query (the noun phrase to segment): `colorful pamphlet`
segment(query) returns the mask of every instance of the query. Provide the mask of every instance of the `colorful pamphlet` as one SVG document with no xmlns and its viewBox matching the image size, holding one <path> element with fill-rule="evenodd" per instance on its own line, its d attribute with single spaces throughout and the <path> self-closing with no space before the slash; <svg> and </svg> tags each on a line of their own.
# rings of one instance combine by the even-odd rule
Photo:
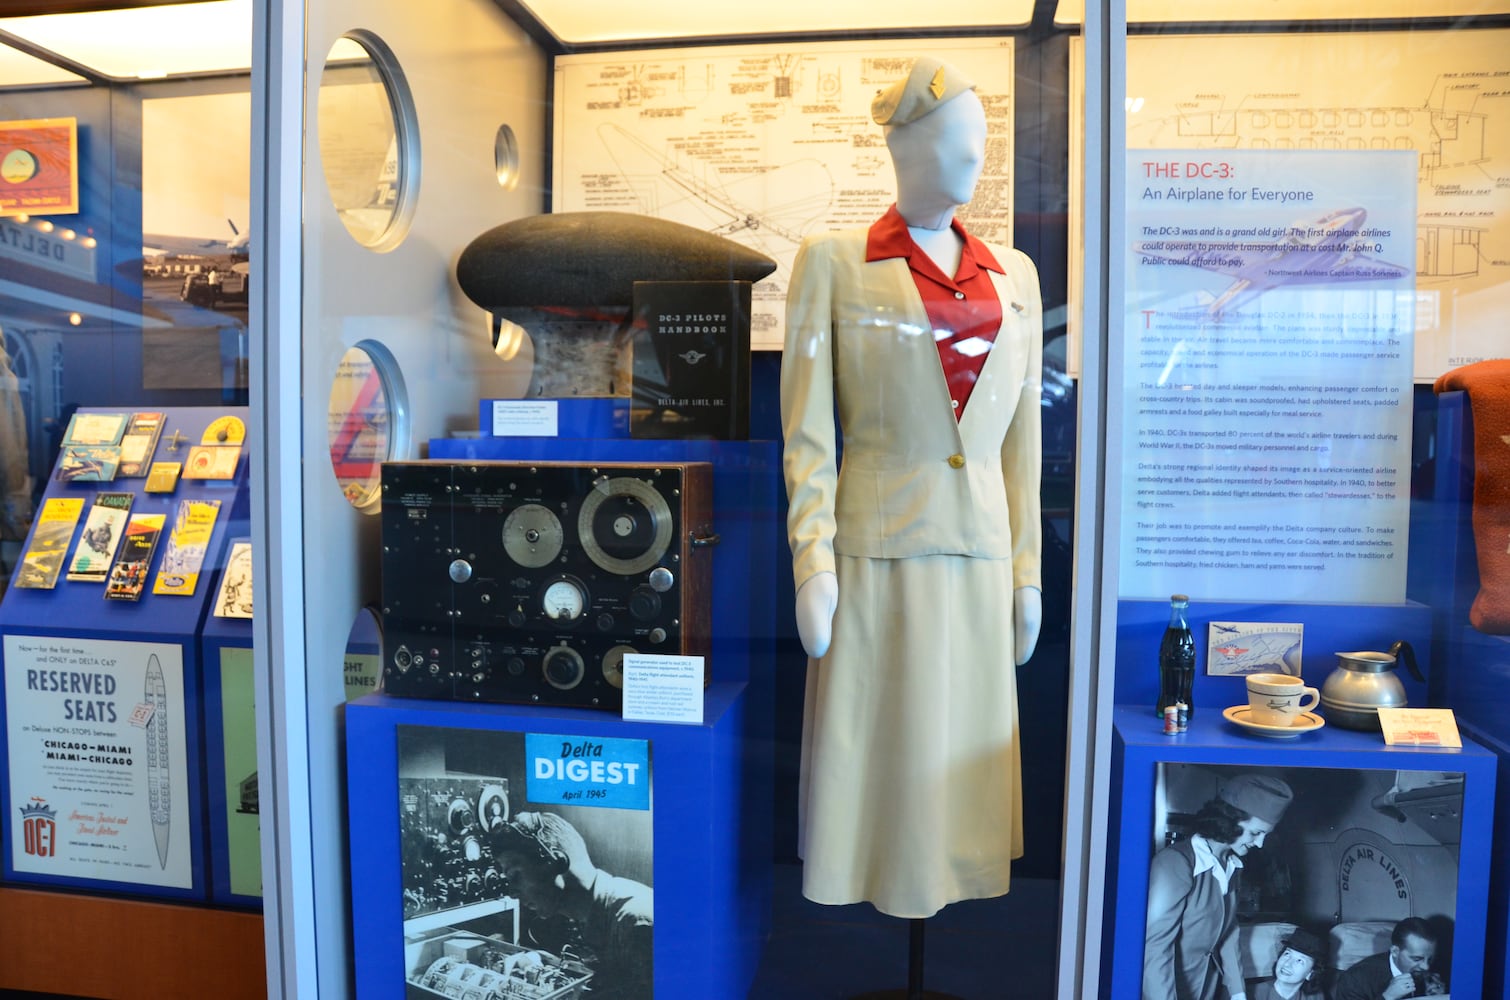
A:
<svg viewBox="0 0 1510 1000">
<path fill-rule="evenodd" d="M 183 464 L 176 462 L 153 462 L 147 477 L 144 489 L 146 493 L 170 493 L 175 492 Z"/>
<path fill-rule="evenodd" d="M 110 572 L 105 592 L 106 599 L 137 601 L 145 586 L 151 559 L 166 518 L 163 514 L 139 514 L 130 516 L 120 552 Z"/>
<path fill-rule="evenodd" d="M 84 501 L 82 497 L 53 497 L 45 501 L 37 517 L 28 548 L 16 577 L 15 587 L 29 589 L 52 589 L 56 584 L 68 546 L 83 510 Z"/>
<path fill-rule="evenodd" d="M 1461 748 L 1463 744 L 1452 709 L 1439 709 L 1379 708 L 1378 714 L 1385 743 L 1393 746 L 1398 745 Z"/>
<path fill-rule="evenodd" d="M 75 445 L 86 446 L 107 446 L 120 444 L 127 422 L 127 413 L 90 413 L 78 412 L 72 417 L 62 442 L 63 446 Z"/>
<path fill-rule="evenodd" d="M 131 415 L 120 444 L 121 457 L 118 476 L 134 478 L 146 475 L 151 458 L 164 425 L 165 414 L 160 412 L 138 412 Z"/>
<path fill-rule="evenodd" d="M 228 480 L 234 477 L 241 450 L 240 446 L 214 446 L 198 445 L 190 448 L 183 473 L 184 479 L 219 480 Z"/>
<path fill-rule="evenodd" d="M 193 596 L 218 516 L 221 500 L 182 500 L 179 504 L 167 547 L 153 583 L 153 593 L 161 595 Z"/>
<path fill-rule="evenodd" d="M 134 498 L 132 493 L 105 492 L 96 495 L 66 574 L 68 581 L 104 583 L 123 535 Z"/>
<path fill-rule="evenodd" d="M 117 446 L 72 445 L 64 447 L 60 456 L 56 478 L 64 482 L 93 482 L 110 481 L 116 478 L 121 458 L 121 449 Z"/>
<path fill-rule="evenodd" d="M 252 562 L 251 544 L 249 538 L 232 541 L 213 614 L 218 617 L 251 619 L 253 615 Z"/>
</svg>

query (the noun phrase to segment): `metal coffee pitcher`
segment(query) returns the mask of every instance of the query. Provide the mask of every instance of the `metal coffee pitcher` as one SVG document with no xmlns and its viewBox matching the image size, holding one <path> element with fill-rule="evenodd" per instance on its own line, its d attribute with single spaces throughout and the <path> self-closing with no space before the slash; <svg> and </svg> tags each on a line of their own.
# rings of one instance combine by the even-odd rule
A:
<svg viewBox="0 0 1510 1000">
<path fill-rule="evenodd" d="M 1419 669 L 1413 649 L 1408 642 L 1402 640 L 1394 643 L 1387 652 L 1362 651 L 1337 653 L 1338 665 L 1321 687 L 1320 703 L 1330 721 L 1344 728 L 1379 731 L 1378 708 L 1405 708 L 1408 701 L 1404 685 L 1394 671 L 1400 656 L 1414 680 L 1426 683 Z"/>
</svg>

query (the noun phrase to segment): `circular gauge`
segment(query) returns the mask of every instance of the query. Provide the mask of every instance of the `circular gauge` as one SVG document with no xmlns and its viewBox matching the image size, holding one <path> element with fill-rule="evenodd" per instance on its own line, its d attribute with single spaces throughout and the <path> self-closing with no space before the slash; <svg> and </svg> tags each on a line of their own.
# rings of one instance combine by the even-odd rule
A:
<svg viewBox="0 0 1510 1000">
<path fill-rule="evenodd" d="M 504 523 L 502 539 L 506 554 L 516 563 L 527 568 L 539 568 L 547 565 L 557 558 L 563 548 L 564 534 L 560 520 L 547 508 L 538 504 L 524 504 L 510 512 Z"/>
<path fill-rule="evenodd" d="M 9 151 L 0 162 L 0 177 L 9 183 L 19 184 L 29 180 L 37 174 L 39 167 L 38 158 L 29 151 L 20 148 Z"/>
<path fill-rule="evenodd" d="M 621 644 L 613 647 L 604 654 L 602 661 L 602 671 L 605 681 L 615 688 L 623 689 L 623 659 L 625 655 L 638 653 L 633 647 Z"/>
<path fill-rule="evenodd" d="M 238 417 L 226 415 L 214 419 L 207 427 L 202 436 L 201 445 L 234 445 L 244 443 L 246 434 L 244 422 Z"/>
<path fill-rule="evenodd" d="M 481 818 L 481 824 L 484 830 L 488 831 L 507 822 L 509 818 L 509 799 L 506 791 L 502 786 L 490 784 L 483 787 L 479 795 L 478 813 Z"/>
<path fill-rule="evenodd" d="M 448 809 L 448 824 L 453 834 L 461 835 L 475 824 L 476 819 L 475 814 L 470 804 L 463 798 L 457 797 L 450 802 Z"/>
<path fill-rule="evenodd" d="M 583 658 L 576 650 L 564 645 L 553 647 L 547 652 L 542 662 L 542 669 L 545 680 L 557 689 L 566 690 L 576 687 L 585 676 L 585 664 Z"/>
<path fill-rule="evenodd" d="M 559 625 L 572 625 L 582 618 L 587 606 L 587 595 L 584 585 L 573 577 L 563 576 L 555 579 L 546 585 L 541 595 L 542 609 L 547 619 Z"/>
<path fill-rule="evenodd" d="M 469 861 L 476 861 L 480 859 L 482 854 L 480 841 L 474 836 L 469 835 L 464 838 L 462 844 L 462 852 L 465 859 Z M 469 873 L 469 878 L 476 878 L 476 873 Z"/>
<path fill-rule="evenodd" d="M 648 570 L 659 562 L 669 548 L 673 531 L 671 511 L 664 497 L 651 485 L 641 480 L 627 477 L 603 477 L 596 482 L 583 501 L 579 515 L 578 530 L 584 552 L 600 569 L 620 575 L 632 575 Z"/>
</svg>

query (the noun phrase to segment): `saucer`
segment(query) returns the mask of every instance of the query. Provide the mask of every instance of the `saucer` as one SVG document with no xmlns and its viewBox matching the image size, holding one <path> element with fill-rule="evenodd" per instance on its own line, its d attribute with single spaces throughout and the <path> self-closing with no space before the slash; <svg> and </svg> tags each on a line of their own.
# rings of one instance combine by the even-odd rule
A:
<svg viewBox="0 0 1510 1000">
<path fill-rule="evenodd" d="M 1289 726 L 1280 726 L 1258 723 L 1250 718 L 1251 709 L 1248 704 L 1227 707 L 1222 714 L 1225 719 L 1257 735 L 1273 738 L 1284 739 L 1294 738 L 1304 733 L 1311 732 L 1325 725 L 1325 720 L 1311 712 L 1303 712 L 1298 715 L 1295 723 Z"/>
</svg>

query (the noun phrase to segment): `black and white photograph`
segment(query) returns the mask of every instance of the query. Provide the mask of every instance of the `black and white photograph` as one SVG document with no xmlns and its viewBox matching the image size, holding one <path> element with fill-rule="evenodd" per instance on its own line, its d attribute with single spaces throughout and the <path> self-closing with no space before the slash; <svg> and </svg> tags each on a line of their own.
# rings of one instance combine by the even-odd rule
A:
<svg viewBox="0 0 1510 1000">
<path fill-rule="evenodd" d="M 1449 995 L 1464 782 L 1462 772 L 1267 767 L 1163 762 L 1157 765 L 1142 977 L 1142 1000 L 1227 1000 L 1242 994 L 1249 1000 L 1370 1000 Z"/>
<path fill-rule="evenodd" d="M 651 1000 L 653 987 L 653 837 L 648 744 L 644 742 L 402 725 L 398 729 L 398 784 L 407 996 L 411 998 L 495 996 L 536 1000 Z M 617 791 L 627 781 L 642 788 L 643 807 L 622 808 Z M 614 761 L 616 747 L 604 744 L 631 744 L 643 764 Z"/>
</svg>

